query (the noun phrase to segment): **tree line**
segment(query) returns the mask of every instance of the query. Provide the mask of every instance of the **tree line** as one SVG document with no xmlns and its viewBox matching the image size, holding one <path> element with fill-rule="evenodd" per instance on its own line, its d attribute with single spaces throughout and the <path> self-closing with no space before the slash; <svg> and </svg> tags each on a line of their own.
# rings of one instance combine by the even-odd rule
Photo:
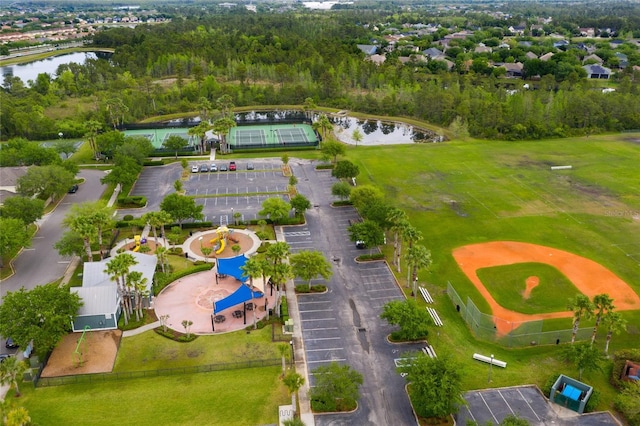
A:
<svg viewBox="0 0 640 426">
<path fill-rule="evenodd" d="M 309 97 L 319 105 L 376 114 L 413 117 L 444 127 L 465 128 L 471 136 L 486 138 L 531 139 L 640 128 L 640 118 L 633 111 L 640 110 L 637 81 L 630 73 L 621 73 L 615 93 L 602 93 L 598 85 L 582 77 L 581 69 L 569 55 L 560 55 L 556 61 L 546 65 L 533 61 L 526 63 L 529 76 L 542 70 L 541 80 L 531 83 L 532 90 L 519 90 L 510 96 L 505 88 L 522 88 L 522 80 L 505 80 L 487 72 L 486 57 L 476 57 L 471 67 L 464 67 L 461 59 L 454 72 L 446 71 L 432 62 L 401 64 L 395 52 L 380 66 L 366 60 L 356 44 L 377 42 L 382 49 L 387 43 L 382 35 L 359 23 L 381 21 L 386 15 L 372 11 L 358 17 L 351 11 L 322 14 L 311 12 L 255 15 L 238 11 L 221 15 L 190 16 L 162 25 L 112 29 L 98 32 L 93 40 L 95 46 L 116 48 L 111 60 L 90 59 L 83 65 L 71 63 L 60 66 L 55 76 L 40 74 L 33 82 L 23 82 L 12 76 L 5 77 L 4 90 L 0 92 L 0 131 L 5 137 L 20 136 L 31 139 L 55 138 L 60 132 L 69 137 L 83 137 L 89 130 L 86 123 L 97 120 L 105 129 L 157 115 L 198 111 L 203 98 L 212 104 L 222 96 L 228 95 L 234 105 L 301 105 Z M 436 34 L 419 43 L 421 48 L 429 46 L 440 35 Z M 460 45 L 456 57 L 471 58 L 464 45 Z M 76 111 L 61 114 L 61 105 L 76 105 Z M 477 37 L 492 37 L 491 31 L 481 31 Z M 518 56 L 525 51 L 515 49 L 511 54 Z"/>
</svg>

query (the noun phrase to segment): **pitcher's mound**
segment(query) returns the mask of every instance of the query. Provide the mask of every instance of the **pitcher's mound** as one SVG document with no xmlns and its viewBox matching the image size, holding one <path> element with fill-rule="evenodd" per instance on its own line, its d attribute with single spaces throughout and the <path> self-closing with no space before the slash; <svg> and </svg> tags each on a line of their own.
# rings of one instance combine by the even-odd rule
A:
<svg viewBox="0 0 640 426">
<path fill-rule="evenodd" d="M 530 296 L 531 292 L 535 287 L 539 285 L 540 279 L 539 281 L 539 277 L 535 276 L 531 276 L 526 279 L 526 288 L 523 294 L 523 299 L 528 299 Z"/>
<path fill-rule="evenodd" d="M 101 331 L 87 332 L 84 340 L 78 349 L 82 354 L 83 363 L 79 363 L 79 356 L 75 352 L 82 333 L 72 333 L 65 336 L 54 349 L 41 375 L 43 377 L 53 377 L 69 375 L 111 372 L 113 368 L 122 334 L 121 330 L 112 330 L 108 331 Z"/>
</svg>

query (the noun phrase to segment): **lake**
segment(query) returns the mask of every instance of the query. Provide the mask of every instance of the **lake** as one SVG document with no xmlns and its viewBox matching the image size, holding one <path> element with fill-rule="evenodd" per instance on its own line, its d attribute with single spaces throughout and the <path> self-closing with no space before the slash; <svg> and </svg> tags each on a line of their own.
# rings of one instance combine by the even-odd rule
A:
<svg viewBox="0 0 640 426">
<path fill-rule="evenodd" d="M 60 65 L 74 62 L 80 64 L 84 64 L 87 59 L 96 59 L 97 55 L 92 52 L 74 52 L 50 57 L 36 61 L 0 67 L 0 71 L 2 75 L 2 83 L 5 75 L 12 75 L 20 78 L 26 86 L 29 80 L 35 81 L 38 74 L 47 73 L 54 77 L 57 70 Z"/>
</svg>

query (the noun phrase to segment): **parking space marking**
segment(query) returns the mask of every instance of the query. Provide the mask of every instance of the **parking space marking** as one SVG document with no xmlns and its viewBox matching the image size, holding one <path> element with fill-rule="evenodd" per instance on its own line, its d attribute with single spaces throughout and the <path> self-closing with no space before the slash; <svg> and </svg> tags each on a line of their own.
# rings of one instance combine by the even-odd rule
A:
<svg viewBox="0 0 640 426">
<path fill-rule="evenodd" d="M 308 302 L 299 302 L 298 305 L 312 304 L 327 303 L 333 303 L 330 301 L 310 301 Z"/>
<path fill-rule="evenodd" d="M 331 317 L 331 318 L 312 319 L 302 319 L 299 321 L 304 322 L 309 322 L 328 321 L 332 321 L 337 319 L 335 317 Z"/>
<path fill-rule="evenodd" d="M 487 409 L 488 409 L 496 424 L 499 424 L 499 422 L 495 416 L 493 412 L 482 395 L 482 393 L 478 392 L 478 394 L 484 403 Z"/>
<path fill-rule="evenodd" d="M 328 337 L 326 338 L 317 338 L 309 339 L 305 338 L 305 342 L 307 341 L 311 342 L 316 341 L 333 340 L 341 339 L 341 337 Z"/>
<path fill-rule="evenodd" d="M 300 313 L 304 313 L 319 312 L 333 312 L 333 309 L 320 309 L 318 310 L 300 310 Z"/>
<path fill-rule="evenodd" d="M 297 232 L 285 232 L 284 235 L 287 236 L 309 236 L 311 235 L 310 231 L 299 231 Z"/>
<path fill-rule="evenodd" d="M 343 346 L 338 348 L 334 348 L 322 349 L 308 349 L 307 352 L 327 351 L 340 350 L 344 350 Z"/>
<path fill-rule="evenodd" d="M 339 328 L 337 327 L 322 327 L 320 328 L 305 328 L 304 332 L 305 331 L 314 331 L 331 330 L 336 330 Z"/>
<path fill-rule="evenodd" d="M 318 363 L 335 362 L 346 361 L 346 359 L 342 358 L 334 358 L 327 360 L 307 361 L 307 363 Z"/>
</svg>

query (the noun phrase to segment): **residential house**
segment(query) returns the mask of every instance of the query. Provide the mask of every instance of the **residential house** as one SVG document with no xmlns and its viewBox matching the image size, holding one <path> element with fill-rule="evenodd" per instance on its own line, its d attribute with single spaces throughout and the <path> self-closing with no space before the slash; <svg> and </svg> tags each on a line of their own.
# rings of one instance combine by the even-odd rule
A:
<svg viewBox="0 0 640 426">
<path fill-rule="evenodd" d="M 587 78 L 592 79 L 609 79 L 611 75 L 611 71 L 610 69 L 597 64 L 587 65 L 583 66 L 583 68 L 587 74 Z"/>
<path fill-rule="evenodd" d="M 430 59 L 438 58 L 445 55 L 444 54 L 441 50 L 440 50 L 434 47 L 432 47 L 423 51 L 422 54 L 426 57 Z"/>
<path fill-rule="evenodd" d="M 17 181 L 20 177 L 26 175 L 28 168 L 27 166 L 22 166 L 20 167 L 0 167 L 0 205 L 2 205 L 6 199 L 17 195 L 16 189 Z"/>
<path fill-rule="evenodd" d="M 528 60 L 534 59 L 538 59 L 538 56 L 534 53 L 530 51 L 528 51 L 525 55 L 526 59 L 530 59 Z"/>
<path fill-rule="evenodd" d="M 554 48 L 563 49 L 568 48 L 566 47 L 570 44 L 568 40 L 564 39 L 560 40 L 559 40 L 553 43 Z"/>
<path fill-rule="evenodd" d="M 595 37 L 595 29 L 593 28 L 579 28 L 580 35 L 584 37 Z"/>
<path fill-rule="evenodd" d="M 546 61 L 545 62 L 551 59 L 554 55 L 554 53 L 553 52 L 549 52 L 545 54 L 539 57 L 541 58 L 538 58 L 542 61 Z"/>
<path fill-rule="evenodd" d="M 502 64 L 502 67 L 506 69 L 506 72 L 505 76 L 507 77 L 514 78 L 521 78 L 523 75 L 523 64 L 518 62 L 516 63 L 506 63 Z"/>
<path fill-rule="evenodd" d="M 588 63 L 586 62 L 595 63 L 602 65 L 604 61 L 603 60 L 603 59 L 598 56 L 594 54 L 592 54 L 585 56 L 583 59 L 583 63 Z"/>
<path fill-rule="evenodd" d="M 364 59 L 372 62 L 377 65 L 380 65 L 385 62 L 386 59 L 385 55 L 375 54 L 371 55 Z"/>
<path fill-rule="evenodd" d="M 615 52 L 614 56 L 618 58 L 619 63 L 618 67 L 621 69 L 626 68 L 628 65 L 629 64 L 627 55 L 624 54 L 620 52 Z"/>
<path fill-rule="evenodd" d="M 491 53 L 492 51 L 491 47 L 489 47 L 483 44 L 484 43 L 480 43 L 475 47 L 474 52 L 475 53 L 481 54 L 484 53 Z"/>
<path fill-rule="evenodd" d="M 80 297 L 84 304 L 79 310 L 76 317 L 72 322 L 72 328 L 74 332 L 82 331 L 88 326 L 91 331 L 116 329 L 121 310 L 121 296 L 118 291 L 117 283 L 105 272 L 109 258 L 98 262 L 84 262 L 82 287 L 71 287 L 70 291 L 77 293 Z M 153 278 L 157 263 L 157 256 L 134 252 L 126 252 L 133 255 L 138 263 L 130 268 L 130 271 L 141 272 L 143 277 L 147 279 L 147 291 L 149 295 L 153 295 Z M 145 301 L 149 307 L 151 297 Z"/>
<path fill-rule="evenodd" d="M 378 46 L 374 45 L 368 45 L 358 44 L 357 46 L 365 55 L 369 56 L 373 55 L 377 53 Z"/>
</svg>

